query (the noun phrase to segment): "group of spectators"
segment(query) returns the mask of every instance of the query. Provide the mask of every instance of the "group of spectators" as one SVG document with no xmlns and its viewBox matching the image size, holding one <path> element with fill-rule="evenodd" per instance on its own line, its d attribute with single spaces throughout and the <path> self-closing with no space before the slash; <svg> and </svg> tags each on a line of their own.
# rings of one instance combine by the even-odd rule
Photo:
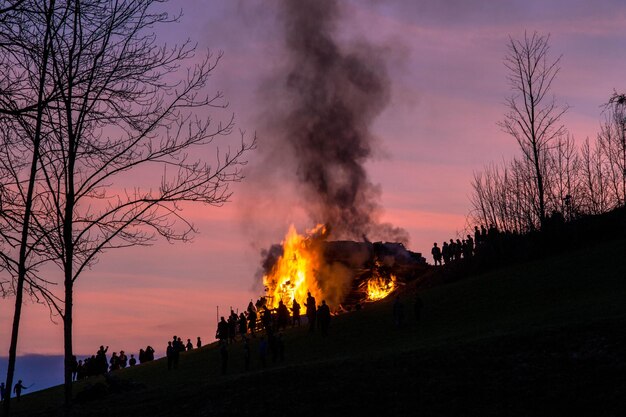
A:
<svg viewBox="0 0 626 417">
<path fill-rule="evenodd" d="M 168 370 L 177 369 L 179 361 L 180 353 L 193 350 L 194 346 L 190 339 L 187 339 L 186 345 L 179 336 L 174 335 L 173 340 L 168 342 L 168 347 L 167 345 L 166 352 L 167 364 Z M 202 346 L 201 338 L 197 336 L 196 347 L 199 348 Z"/>
<path fill-rule="evenodd" d="M 250 301 L 245 312 L 238 314 L 231 309 L 228 319 L 222 316 L 218 323 L 215 337 L 219 340 L 222 373 L 225 374 L 228 366 L 229 351 L 228 346 L 240 340 L 242 342 L 244 359 L 244 370 L 249 370 L 251 357 L 250 338 L 255 338 L 258 331 L 265 331 L 260 337 L 258 345 L 258 356 L 260 366 L 264 368 L 267 364 L 269 356 L 274 363 L 284 361 L 285 345 L 281 331 L 289 326 L 298 327 L 302 324 L 300 312 L 302 307 L 296 299 L 292 300 L 291 309 L 281 300 L 276 308 L 270 308 L 265 297 L 260 297 L 255 304 Z M 307 321 L 309 326 L 309 332 L 313 333 L 317 328 L 324 337 L 328 334 L 331 318 L 330 309 L 325 300 L 318 306 L 314 297 L 308 292 L 305 304 Z"/>
<path fill-rule="evenodd" d="M 481 224 L 480 230 L 478 226 L 474 226 L 474 237 L 468 233 L 465 239 L 450 239 L 449 242 L 444 241 L 441 247 L 435 242 L 431 251 L 435 266 L 450 263 L 462 259 L 468 259 L 472 257 L 480 246 L 489 239 L 498 233 L 497 228 L 492 224 L 488 230 Z"/>
<path fill-rule="evenodd" d="M 76 381 L 103 374 L 109 371 L 113 371 L 137 365 L 137 360 L 132 353 L 129 358 L 122 349 L 119 353 L 113 352 L 109 360 L 106 356 L 110 346 L 100 346 L 96 354 L 81 360 L 77 360 L 76 356 L 73 357 L 73 362 L 71 367 L 72 371 L 72 380 Z M 154 355 L 155 351 L 151 346 L 147 346 L 146 349 L 140 349 L 139 354 L 139 363 L 144 363 L 154 360 Z"/>
</svg>

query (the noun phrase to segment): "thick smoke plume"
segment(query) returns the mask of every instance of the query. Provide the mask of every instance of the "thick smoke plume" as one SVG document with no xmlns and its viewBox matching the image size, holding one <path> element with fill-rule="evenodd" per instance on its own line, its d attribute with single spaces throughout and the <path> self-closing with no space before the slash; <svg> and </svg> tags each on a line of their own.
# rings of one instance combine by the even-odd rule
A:
<svg viewBox="0 0 626 417">
<path fill-rule="evenodd" d="M 369 179 L 364 167 L 365 162 L 373 155 L 373 137 L 369 129 L 376 116 L 383 110 L 390 98 L 390 84 L 381 50 L 373 47 L 362 41 L 348 46 L 340 44 L 337 40 L 337 27 L 340 22 L 339 2 L 335 0 L 279 0 L 281 22 L 285 30 L 286 56 L 287 61 L 283 87 L 277 89 L 276 93 L 287 108 L 287 112 L 281 110 L 275 125 L 281 129 L 277 152 L 289 153 L 284 157 L 295 158 L 296 175 L 304 200 L 304 205 L 313 221 L 329 225 L 333 238 L 361 238 L 366 235 L 371 238 L 407 242 L 408 235 L 405 231 L 378 222 L 380 191 Z"/>
</svg>

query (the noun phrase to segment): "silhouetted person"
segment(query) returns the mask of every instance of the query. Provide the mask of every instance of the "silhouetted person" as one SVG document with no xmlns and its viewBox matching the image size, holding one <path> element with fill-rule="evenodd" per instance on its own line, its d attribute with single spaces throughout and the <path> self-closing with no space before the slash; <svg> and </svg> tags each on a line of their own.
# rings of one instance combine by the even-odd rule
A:
<svg viewBox="0 0 626 417">
<path fill-rule="evenodd" d="M 435 267 L 438 263 L 441 267 L 442 264 L 441 259 L 442 261 L 442 256 L 441 249 L 438 247 L 436 242 L 435 241 L 433 248 L 431 249 L 431 253 L 433 257 Z"/>
<path fill-rule="evenodd" d="M 6 393 L 5 383 L 3 382 L 1 383 L 0 384 L 0 401 L 4 401 Z"/>
<path fill-rule="evenodd" d="M 174 336 L 173 343 L 172 342 L 173 352 L 172 361 L 172 365 L 175 370 L 176 368 L 177 370 L 181 351 L 182 352 L 186 350 L 183 343 L 180 337 L 178 337 Z"/>
<path fill-rule="evenodd" d="M 248 310 L 248 328 L 253 338 L 254 336 L 255 338 L 255 334 L 257 319 L 257 311 L 254 309 L 250 310 Z"/>
<path fill-rule="evenodd" d="M 219 323 L 218 324 L 216 333 L 216 337 L 220 342 L 223 341 L 227 341 L 228 335 L 228 324 L 223 316 L 222 316 Z"/>
<path fill-rule="evenodd" d="M 404 307 L 400 299 L 400 295 L 397 295 L 394 301 L 393 306 L 393 315 L 394 323 L 397 327 L 401 327 L 404 323 Z"/>
<path fill-rule="evenodd" d="M 77 357 L 74 355 L 73 354 L 71 363 L 70 365 L 72 382 L 77 380 L 77 376 L 78 364 Z"/>
<path fill-rule="evenodd" d="M 481 225 L 481 241 L 482 243 L 486 242 L 487 238 L 487 230 L 484 225 Z"/>
<path fill-rule="evenodd" d="M 110 360 L 110 371 L 114 371 L 119 369 L 120 368 L 119 357 L 118 357 L 116 352 L 113 352 L 113 353 Z"/>
<path fill-rule="evenodd" d="M 18 380 L 18 382 L 14 387 L 14 392 L 16 396 L 16 399 L 19 403 L 20 399 L 21 393 L 23 389 L 28 389 L 22 384 L 22 380 Z"/>
<path fill-rule="evenodd" d="M 270 309 L 266 306 L 264 306 L 264 309 L 261 318 L 261 322 L 265 330 L 268 332 L 272 330 L 272 317 Z"/>
<path fill-rule="evenodd" d="M 289 312 L 287 306 L 282 302 L 284 301 L 280 300 L 279 303 L 277 310 L 277 328 L 278 330 L 286 328 L 289 321 Z"/>
<path fill-rule="evenodd" d="M 453 239 L 450 239 L 449 242 L 448 249 L 450 254 L 450 258 L 451 260 L 455 260 L 457 259 L 456 254 L 457 256 L 457 252 L 456 245 Z"/>
<path fill-rule="evenodd" d="M 189 351 L 193 349 L 193 345 L 191 341 L 190 340 L 189 338 L 187 341 L 186 348 L 186 350 Z"/>
<path fill-rule="evenodd" d="M 122 369 L 126 367 L 127 365 L 128 359 L 123 350 L 121 352 L 120 350 L 120 355 L 118 357 L 119 365 Z"/>
<path fill-rule="evenodd" d="M 293 326 L 295 326 L 297 322 L 298 327 L 300 326 L 301 322 L 300 315 L 300 311 L 301 307 L 300 305 L 294 297 L 292 304 L 292 322 Z"/>
<path fill-rule="evenodd" d="M 247 323 L 247 319 L 244 313 L 243 312 L 239 314 L 238 323 L 238 327 L 239 333 L 242 339 L 246 337 L 245 336 L 247 332 L 247 327 L 248 327 Z"/>
<path fill-rule="evenodd" d="M 167 369 L 170 370 L 172 369 L 174 348 L 171 341 L 169 341 L 166 350 L 167 365 Z"/>
<path fill-rule="evenodd" d="M 460 239 L 456 239 L 455 252 L 455 259 L 461 259 L 461 255 L 463 251 L 463 245 Z"/>
<path fill-rule="evenodd" d="M 226 342 L 220 342 L 220 351 L 221 365 L 221 369 L 222 375 L 225 375 L 227 370 L 228 358 L 228 351 Z"/>
<path fill-rule="evenodd" d="M 447 242 L 444 241 L 442 247 L 442 255 L 444 263 L 447 264 L 450 262 L 451 258 L 450 246 L 449 246 Z"/>
<path fill-rule="evenodd" d="M 146 361 L 153 361 L 154 359 L 154 350 L 151 346 L 147 346 L 145 353 L 146 357 Z"/>
<path fill-rule="evenodd" d="M 141 364 L 148 361 L 146 359 L 146 354 L 144 350 L 142 349 L 140 349 L 138 359 L 139 357 L 139 363 Z"/>
<path fill-rule="evenodd" d="M 103 374 L 107 372 L 108 368 L 108 361 L 106 357 L 106 352 L 108 351 L 109 345 L 105 348 L 101 345 L 96 355 L 96 360 L 98 371 L 96 372 Z"/>
<path fill-rule="evenodd" d="M 474 241 L 476 245 L 479 245 L 481 242 L 481 233 L 478 227 L 479 226 L 474 226 Z"/>
<path fill-rule="evenodd" d="M 468 233 L 466 241 L 467 248 L 467 252 L 466 256 L 468 257 L 472 257 L 474 252 L 474 241 L 471 236 Z"/>
<path fill-rule="evenodd" d="M 196 345 L 197 348 L 201 348 L 202 344 L 201 339 L 198 335 Z"/>
<path fill-rule="evenodd" d="M 129 366 L 131 367 L 135 366 L 137 361 L 136 360 L 134 356 L 134 354 L 131 354 L 129 361 Z"/>
<path fill-rule="evenodd" d="M 320 328 L 322 335 L 326 336 L 328 334 L 328 330 L 330 323 L 331 317 L 330 310 L 324 299 L 317 312 L 317 319 L 319 322 Z"/>
<path fill-rule="evenodd" d="M 316 302 L 314 298 L 309 291 L 308 293 L 305 305 L 306 307 L 306 313 L 309 325 L 309 331 L 314 333 L 316 322 Z"/>
<path fill-rule="evenodd" d="M 237 326 L 239 318 L 237 314 L 231 309 L 231 312 L 228 319 L 228 335 L 229 343 L 234 343 L 237 332 Z"/>
</svg>

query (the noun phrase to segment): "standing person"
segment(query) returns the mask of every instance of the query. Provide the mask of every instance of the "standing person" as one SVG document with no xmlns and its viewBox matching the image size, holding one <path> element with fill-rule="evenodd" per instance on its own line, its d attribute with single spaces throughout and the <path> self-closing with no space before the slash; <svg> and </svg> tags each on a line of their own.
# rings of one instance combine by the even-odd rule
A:
<svg viewBox="0 0 626 417">
<path fill-rule="evenodd" d="M 137 361 L 136 360 L 134 356 L 134 354 L 131 354 L 129 361 L 129 366 L 131 367 L 135 366 Z"/>
<path fill-rule="evenodd" d="M 203 347 L 202 346 L 202 344 L 200 336 L 198 336 L 197 339 L 196 347 L 199 348 Z"/>
<path fill-rule="evenodd" d="M 317 314 L 317 318 L 319 322 L 322 335 L 325 336 L 328 334 L 328 329 L 330 324 L 331 316 L 329 308 L 324 299 L 318 310 Z"/>
<path fill-rule="evenodd" d="M 282 302 L 284 301 L 280 300 L 279 303 L 277 310 L 277 330 L 283 329 L 287 327 L 289 319 L 289 312 L 287 306 Z"/>
<path fill-rule="evenodd" d="M 119 369 L 120 367 L 119 357 L 117 356 L 117 352 L 113 352 L 113 353 L 110 360 L 110 371 L 114 371 Z"/>
<path fill-rule="evenodd" d="M 77 379 L 78 363 L 77 358 L 74 354 L 72 357 L 71 368 L 71 377 L 72 381 L 76 381 Z"/>
<path fill-rule="evenodd" d="M 446 241 L 444 241 L 441 250 L 444 264 L 448 264 L 450 262 L 451 258 L 451 256 L 450 247 Z"/>
<path fill-rule="evenodd" d="M 220 342 L 225 341 L 227 341 L 228 338 L 229 328 L 228 324 L 223 316 L 222 316 L 219 323 L 218 324 L 216 333 L 216 337 Z"/>
<path fill-rule="evenodd" d="M 301 323 L 300 316 L 300 311 L 301 307 L 300 305 L 294 297 L 292 305 L 292 322 L 293 326 L 295 326 L 297 322 L 298 327 L 299 327 Z"/>
<path fill-rule="evenodd" d="M 174 340 L 172 344 L 173 349 L 172 350 L 172 365 L 173 369 L 177 369 L 178 367 L 179 360 L 181 351 L 184 351 L 185 348 L 180 337 L 178 337 L 174 336 Z"/>
<path fill-rule="evenodd" d="M 247 319 L 244 313 L 243 312 L 239 314 L 238 325 L 238 329 L 242 339 L 244 339 L 247 332 L 247 326 L 248 328 Z"/>
<path fill-rule="evenodd" d="M 441 267 L 442 264 L 441 259 L 442 259 L 442 255 L 441 250 L 437 245 L 436 241 L 433 247 L 431 250 L 431 254 L 433 255 L 434 263 L 435 267 L 438 263 Z"/>
<path fill-rule="evenodd" d="M 255 334 L 256 325 L 257 319 L 257 311 L 254 309 L 250 310 L 249 308 L 248 313 L 248 328 L 250 331 L 252 337 L 256 337 Z"/>
<path fill-rule="evenodd" d="M 307 299 L 305 304 L 306 308 L 306 313 L 309 324 L 309 331 L 314 333 L 316 322 L 316 302 L 314 297 L 308 291 Z"/>
<path fill-rule="evenodd" d="M 190 340 L 189 338 L 186 345 L 186 350 L 189 351 L 193 349 L 193 345 L 191 341 Z"/>
<path fill-rule="evenodd" d="M 18 380 L 18 382 L 14 387 L 14 392 L 16 396 L 16 399 L 19 403 L 20 399 L 21 393 L 23 389 L 27 389 L 29 387 L 25 387 L 22 383 L 22 380 Z"/>
<path fill-rule="evenodd" d="M 166 349 L 167 367 L 168 371 L 172 369 L 173 359 L 173 355 L 174 349 L 170 340 Z"/>
<path fill-rule="evenodd" d="M 147 346 L 145 353 L 146 357 L 146 361 L 153 361 L 154 359 L 154 355 L 155 351 L 154 350 L 151 346 Z"/>
<path fill-rule="evenodd" d="M 467 251 L 467 255 L 468 257 L 472 257 L 474 253 L 474 247 L 475 243 L 473 238 L 468 233 L 467 238 L 467 240 L 466 241 L 468 250 Z"/>
<path fill-rule="evenodd" d="M 119 362 L 119 364 L 122 369 L 126 367 L 127 365 L 128 360 L 127 356 L 123 350 L 121 350 L 118 358 Z"/>
<path fill-rule="evenodd" d="M 96 355 L 96 360 L 98 371 L 98 373 L 103 374 L 107 372 L 108 368 L 108 361 L 106 357 L 106 354 L 109 348 L 109 346 L 105 347 L 101 345 Z"/>
</svg>

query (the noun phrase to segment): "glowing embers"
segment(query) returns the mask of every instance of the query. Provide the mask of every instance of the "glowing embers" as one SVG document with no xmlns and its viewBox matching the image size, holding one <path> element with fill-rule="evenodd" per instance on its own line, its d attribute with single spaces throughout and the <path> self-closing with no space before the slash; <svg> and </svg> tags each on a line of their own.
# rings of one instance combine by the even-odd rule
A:
<svg viewBox="0 0 626 417">
<path fill-rule="evenodd" d="M 396 277 L 393 275 L 386 277 L 381 276 L 376 274 L 367 280 L 366 294 L 367 292 L 367 301 L 375 301 L 383 299 L 386 297 L 397 288 L 397 284 Z"/>
<path fill-rule="evenodd" d="M 271 308 L 276 308 L 281 300 L 287 305 L 291 305 L 294 298 L 300 303 L 304 302 L 309 291 L 319 301 L 324 299 L 315 276 L 323 264 L 323 254 L 321 243 L 327 236 L 327 230 L 325 226 L 319 225 L 304 235 L 298 234 L 292 224 L 282 244 L 282 254 L 263 278 L 266 294 L 267 305 Z"/>
</svg>

